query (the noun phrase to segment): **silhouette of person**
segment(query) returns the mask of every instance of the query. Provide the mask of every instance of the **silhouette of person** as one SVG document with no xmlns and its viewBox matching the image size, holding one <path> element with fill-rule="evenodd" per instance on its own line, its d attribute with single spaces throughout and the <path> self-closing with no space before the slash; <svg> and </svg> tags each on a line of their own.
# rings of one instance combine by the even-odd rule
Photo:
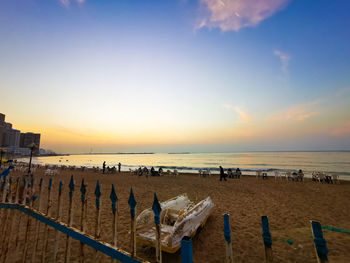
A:
<svg viewBox="0 0 350 263">
<path fill-rule="evenodd" d="M 120 174 L 121 170 L 121 163 L 119 161 L 118 166 L 118 171 Z"/>
<path fill-rule="evenodd" d="M 106 162 L 104 160 L 103 165 L 103 174 L 105 174 L 106 166 Z"/>
<path fill-rule="evenodd" d="M 227 182 L 226 178 L 226 174 L 225 176 L 224 170 L 221 165 L 220 167 L 219 165 L 220 171 L 220 180 L 221 182 L 223 178 L 225 182 L 226 180 Z"/>
</svg>

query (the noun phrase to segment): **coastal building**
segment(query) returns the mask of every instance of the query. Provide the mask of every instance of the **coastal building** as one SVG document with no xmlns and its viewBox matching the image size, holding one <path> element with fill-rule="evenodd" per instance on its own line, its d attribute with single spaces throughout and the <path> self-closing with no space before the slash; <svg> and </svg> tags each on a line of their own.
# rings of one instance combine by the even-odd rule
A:
<svg viewBox="0 0 350 263">
<path fill-rule="evenodd" d="M 21 133 L 20 138 L 20 147 L 25 148 L 34 143 L 37 147 L 34 152 L 34 153 L 38 154 L 39 153 L 40 143 L 40 139 L 41 135 L 39 134 L 28 132 L 26 133 Z"/>
<path fill-rule="evenodd" d="M 3 135 L 3 141 L 2 146 L 7 147 L 16 147 L 16 148 L 20 147 L 20 137 L 21 133 L 19 130 L 11 129 L 9 130 L 5 130 L 4 134 Z"/>
<path fill-rule="evenodd" d="M 34 154 L 38 154 L 39 152 L 41 134 L 29 132 L 22 133 L 18 130 L 14 129 L 13 128 L 11 123 L 5 122 L 5 114 L 0 113 L 0 147 L 6 147 L 7 151 L 15 154 L 25 155 L 30 154 L 30 149 L 29 151 L 28 146 L 34 143 L 38 147 L 34 150 Z"/>
</svg>

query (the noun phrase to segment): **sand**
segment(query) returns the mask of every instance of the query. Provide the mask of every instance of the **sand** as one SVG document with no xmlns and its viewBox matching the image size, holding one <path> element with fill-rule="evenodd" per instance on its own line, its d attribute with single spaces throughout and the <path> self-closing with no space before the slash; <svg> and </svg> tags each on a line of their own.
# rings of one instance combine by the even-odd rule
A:
<svg viewBox="0 0 350 263">
<path fill-rule="evenodd" d="M 216 206 L 206 224 L 193 239 L 193 248 L 194 262 L 224 262 L 225 256 L 225 240 L 223 234 L 223 213 L 231 214 L 230 221 L 231 225 L 233 250 L 235 262 L 264 262 L 264 251 L 261 233 L 261 215 L 268 215 L 273 242 L 272 246 L 275 262 L 316 262 L 313 240 L 311 236 L 310 220 L 314 219 L 325 225 L 350 230 L 350 182 L 343 182 L 339 185 L 325 184 L 310 181 L 300 182 L 276 181 L 272 178 L 264 180 L 249 176 L 244 176 L 240 179 L 229 179 L 225 182 L 220 182 L 217 175 L 207 178 L 200 178 L 194 174 L 182 174 L 177 177 L 138 177 L 127 172 L 104 175 L 92 171 L 64 170 L 54 177 L 52 193 L 53 209 L 52 216 L 56 216 L 57 193 L 59 179 L 65 184 L 63 188 L 62 221 L 67 222 L 68 204 L 68 185 L 70 177 L 73 173 L 76 184 L 74 195 L 74 209 L 73 226 L 80 228 L 80 184 L 83 177 L 88 184 L 88 199 L 87 232 L 94 235 L 95 201 L 93 193 L 98 179 L 102 185 L 101 208 L 101 219 L 102 225 L 101 240 L 112 243 L 112 216 L 110 199 L 111 183 L 115 186 L 119 201 L 118 247 L 129 251 L 130 210 L 128 204 L 129 190 L 132 185 L 137 203 L 137 214 L 153 204 L 153 193 L 156 192 L 161 202 L 186 192 L 191 200 L 198 201 L 210 196 Z M 350 256 L 350 234 L 324 230 L 324 235 L 327 241 L 330 262 L 349 262 Z M 155 262 L 155 249 L 137 245 L 137 255 L 151 262 Z M 35 171 L 36 185 L 41 177 L 45 180 L 42 196 L 42 211 L 46 206 L 48 177 L 44 175 L 44 168 Z M 93 249 L 85 247 L 86 262 L 110 262 L 107 256 L 99 254 L 95 261 Z M 23 235 L 25 226 L 24 221 L 26 217 L 22 216 L 20 227 L 16 230 L 20 233 L 19 245 L 21 250 L 13 260 L 19 262 L 24 244 Z M 49 239 L 45 262 L 51 262 L 53 253 L 55 233 L 52 229 L 49 233 Z M 32 255 L 35 224 L 32 220 L 28 245 L 28 262 Z M 163 253 L 163 262 L 181 262 L 181 255 L 178 251 L 176 254 Z M 80 246 L 79 242 L 72 240 L 71 261 L 78 261 Z M 63 262 L 66 238 L 60 233 L 58 262 Z M 39 250 L 36 257 L 36 263 L 41 261 L 44 227 L 42 224 L 40 230 Z M 18 223 L 18 214 L 13 218 L 15 227 Z M 21 172 L 12 172 L 13 176 L 18 176 Z M 10 237 L 13 243 L 9 248 L 14 247 L 14 237 Z M 294 243 L 289 244 L 286 240 L 290 240 Z"/>
</svg>

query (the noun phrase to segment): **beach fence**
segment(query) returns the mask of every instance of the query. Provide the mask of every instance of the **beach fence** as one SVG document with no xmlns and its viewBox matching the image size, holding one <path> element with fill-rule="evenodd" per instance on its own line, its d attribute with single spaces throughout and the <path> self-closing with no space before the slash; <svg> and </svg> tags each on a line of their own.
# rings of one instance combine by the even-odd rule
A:
<svg viewBox="0 0 350 263">
<path fill-rule="evenodd" d="M 72 175 L 68 185 L 64 185 L 61 181 L 55 181 L 51 178 L 41 179 L 36 185 L 34 178 L 29 176 L 22 177 L 9 177 L 2 180 L 0 192 L 0 263 L 7 262 L 101 262 L 101 254 L 110 258 L 110 262 L 148 262 L 137 256 L 136 245 L 136 208 L 137 202 L 131 187 L 128 202 L 130 209 L 130 253 L 117 247 L 118 241 L 118 197 L 113 183 L 109 197 L 112 217 L 112 242 L 101 241 L 101 184 L 97 180 L 94 192 L 94 229 L 93 234 L 87 232 L 86 222 L 87 208 L 87 187 L 83 178 L 80 184 L 79 195 L 79 207 L 73 207 L 73 197 L 77 191 L 77 185 Z M 322 233 L 322 228 L 319 222 L 311 221 L 311 228 L 314 240 L 316 258 L 319 263 L 328 262 L 328 249 Z M 160 219 L 161 207 L 156 194 L 154 194 L 154 201 L 152 207 L 156 233 L 156 262 L 162 262 L 160 235 L 161 231 Z M 273 263 L 272 239 L 269 228 L 268 216 L 261 216 L 262 240 L 264 245 L 266 262 Z M 235 263 L 231 239 L 231 231 L 229 219 L 229 214 L 224 214 L 223 219 L 224 246 L 226 254 L 225 263 Z M 184 236 L 181 242 L 181 262 L 193 263 L 193 256 L 192 241 L 190 237 Z M 64 187 L 68 188 L 68 203 L 63 203 L 63 191 Z M 79 220 L 79 227 L 73 227 L 73 220 L 76 215 Z M 59 246 L 64 243 L 64 253 L 59 253 Z M 80 244 L 77 252 L 77 246 L 72 246 L 72 239 Z M 86 253 L 88 247 L 93 253 Z M 54 238 L 49 238 L 50 232 Z M 72 248 L 75 252 L 72 256 Z M 57 191 L 52 191 L 55 187 Z"/>
<path fill-rule="evenodd" d="M 69 202 L 65 204 L 62 202 L 63 188 L 67 187 L 60 181 L 56 185 L 52 178 L 46 180 L 40 179 L 39 184 L 36 185 L 33 177 L 26 176 L 18 178 L 10 177 L 2 181 L 1 185 L 0 200 L 0 262 L 92 262 L 100 262 L 98 254 L 102 253 L 110 258 L 112 262 L 148 262 L 136 256 L 135 219 L 135 211 L 136 201 L 131 205 L 132 239 L 131 254 L 117 247 L 117 223 L 118 219 L 117 206 L 118 197 L 112 184 L 110 196 L 113 219 L 113 244 L 100 240 L 101 224 L 101 213 L 100 206 L 101 186 L 98 180 L 95 189 L 95 227 L 93 235 L 86 233 L 85 223 L 87 210 L 87 188 L 83 178 L 80 187 L 80 207 L 73 208 L 73 197 L 76 191 L 76 184 L 72 175 L 68 185 Z M 79 255 L 72 255 L 72 240 L 80 241 Z M 80 213 L 80 228 L 73 227 L 73 219 L 76 213 Z M 85 254 L 85 246 L 93 249 L 95 254 L 91 257 Z M 65 243 L 64 253 L 59 255 L 58 243 Z M 63 220 L 63 209 L 67 209 L 68 216 L 66 221 Z M 53 187 L 58 187 L 57 196 L 53 196 L 52 191 Z M 54 231 L 54 239 L 48 239 L 49 231 Z M 135 200 L 131 189 L 130 198 Z M 48 247 L 54 248 L 48 251 Z"/>
</svg>

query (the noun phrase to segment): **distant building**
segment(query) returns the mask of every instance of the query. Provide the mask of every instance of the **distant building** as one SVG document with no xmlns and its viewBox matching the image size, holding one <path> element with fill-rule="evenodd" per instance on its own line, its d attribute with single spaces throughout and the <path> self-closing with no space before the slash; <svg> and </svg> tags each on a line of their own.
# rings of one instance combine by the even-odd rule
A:
<svg viewBox="0 0 350 263">
<path fill-rule="evenodd" d="M 19 130 L 11 129 L 9 130 L 5 130 L 5 132 L 3 135 L 3 141 L 2 146 L 7 147 L 16 147 L 16 148 L 20 147 L 20 136 L 21 134 Z"/>
<path fill-rule="evenodd" d="M 39 153 L 40 143 L 40 139 L 41 135 L 40 134 L 30 133 L 32 132 L 29 132 L 25 133 L 21 133 L 20 136 L 20 147 L 24 148 L 28 147 L 32 144 L 34 143 L 36 146 L 37 147 L 34 153 Z"/>
<path fill-rule="evenodd" d="M 5 115 L 1 113 L 0 114 L 0 125 L 5 122 Z"/>
<path fill-rule="evenodd" d="M 25 155 L 31 152 L 28 148 L 28 146 L 34 143 L 37 147 L 34 152 L 36 154 L 40 153 L 39 152 L 41 134 L 31 133 L 33 132 L 22 133 L 18 130 L 12 128 L 12 124 L 5 122 L 5 115 L 0 112 L 0 147 L 6 147 L 9 152 L 17 154 Z"/>
</svg>

